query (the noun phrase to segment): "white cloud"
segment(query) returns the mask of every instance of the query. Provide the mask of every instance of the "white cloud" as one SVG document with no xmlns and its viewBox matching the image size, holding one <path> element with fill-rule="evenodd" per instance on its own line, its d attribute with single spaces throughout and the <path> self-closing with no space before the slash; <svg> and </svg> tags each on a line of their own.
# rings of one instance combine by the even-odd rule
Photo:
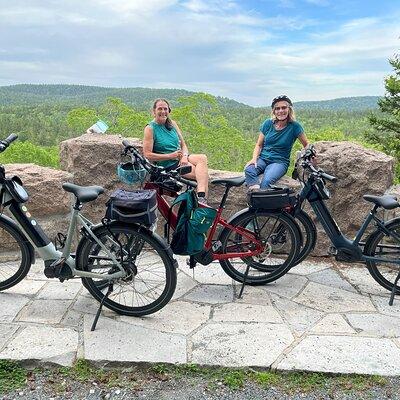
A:
<svg viewBox="0 0 400 400">
<path fill-rule="evenodd" d="M 267 99 L 275 94 L 287 91 L 298 100 L 381 93 L 383 76 L 391 69 L 386 60 L 399 48 L 400 29 L 397 16 L 360 18 L 345 22 L 327 31 L 322 22 L 293 12 L 292 8 L 285 9 L 292 14 L 273 15 L 245 9 L 245 4 L 238 1 L 206 0 L 70 0 L 66 3 L 47 0 L 15 0 L 0 9 L 0 55 L 6 60 L 0 64 L 1 83 L 27 82 L 80 83 L 113 86 L 140 86 L 185 88 L 229 97 L 255 105 L 265 104 Z M 281 0 L 278 5 L 288 7 L 295 4 L 287 0 Z M 325 6 L 325 0 L 307 0 Z M 320 33 L 305 33 L 315 31 L 316 25 L 321 28 Z"/>
</svg>

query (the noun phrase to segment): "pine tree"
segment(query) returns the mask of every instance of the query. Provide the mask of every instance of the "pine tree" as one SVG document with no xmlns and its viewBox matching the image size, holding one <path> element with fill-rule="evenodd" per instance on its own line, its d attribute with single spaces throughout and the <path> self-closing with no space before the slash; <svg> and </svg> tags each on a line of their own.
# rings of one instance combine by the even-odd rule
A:
<svg viewBox="0 0 400 400">
<path fill-rule="evenodd" d="M 385 78 L 385 88 L 386 92 L 384 97 L 379 100 L 378 103 L 381 113 L 370 115 L 369 120 L 375 131 L 366 133 L 365 136 L 368 141 L 377 144 L 385 152 L 393 156 L 397 160 L 396 171 L 396 178 L 400 181 L 400 55 L 396 54 L 389 62 L 394 69 L 394 73 Z"/>
</svg>

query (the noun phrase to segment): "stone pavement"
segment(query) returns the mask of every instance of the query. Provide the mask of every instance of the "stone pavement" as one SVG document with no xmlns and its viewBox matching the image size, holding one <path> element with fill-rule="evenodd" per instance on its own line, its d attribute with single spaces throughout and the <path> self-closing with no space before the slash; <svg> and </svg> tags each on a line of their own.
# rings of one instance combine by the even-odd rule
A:
<svg viewBox="0 0 400 400">
<path fill-rule="evenodd" d="M 245 288 L 243 299 L 236 299 L 240 286 L 232 281 L 217 264 L 195 267 L 194 278 L 181 256 L 179 263 L 177 290 L 172 301 L 158 313 L 142 318 L 122 317 L 104 308 L 95 332 L 89 331 L 98 305 L 77 280 L 62 283 L 44 278 L 41 261 L 34 265 L 27 278 L 15 287 L 0 293 L 0 359 L 8 359 L 69 365 L 77 358 L 84 358 L 93 362 L 145 362 L 190 363 L 236 367 L 249 366 L 287 370 L 295 370 L 392 375 L 400 375 L 400 298 L 396 299 L 393 307 L 388 306 L 389 294 L 374 281 L 363 266 L 338 266 L 327 262 L 305 261 L 272 285 Z"/>
</svg>

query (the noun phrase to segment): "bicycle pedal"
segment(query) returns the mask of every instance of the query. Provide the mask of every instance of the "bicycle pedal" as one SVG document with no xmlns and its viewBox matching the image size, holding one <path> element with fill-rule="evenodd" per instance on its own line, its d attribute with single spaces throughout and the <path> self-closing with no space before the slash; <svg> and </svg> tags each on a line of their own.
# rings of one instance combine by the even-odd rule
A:
<svg viewBox="0 0 400 400">
<path fill-rule="evenodd" d="M 328 249 L 328 251 L 327 251 L 329 255 L 337 255 L 338 252 L 337 251 L 336 247 L 332 246 L 331 245 Z"/>
</svg>

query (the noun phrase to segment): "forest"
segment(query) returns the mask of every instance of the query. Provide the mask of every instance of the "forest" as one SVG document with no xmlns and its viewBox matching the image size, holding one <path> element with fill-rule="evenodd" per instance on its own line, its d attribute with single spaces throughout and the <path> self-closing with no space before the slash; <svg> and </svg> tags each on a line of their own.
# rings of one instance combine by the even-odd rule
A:
<svg viewBox="0 0 400 400">
<path fill-rule="evenodd" d="M 180 125 L 191 152 L 203 152 L 208 155 L 210 167 L 214 169 L 241 171 L 246 162 L 250 159 L 260 125 L 270 114 L 270 108 L 252 107 L 232 100 L 203 93 L 196 93 L 178 89 L 108 88 L 74 85 L 16 85 L 0 87 L 0 136 L 5 137 L 12 132 L 18 134 L 20 140 L 0 156 L 0 163 L 27 162 L 58 168 L 59 164 L 58 144 L 63 140 L 80 135 L 99 118 L 106 121 L 110 127 L 107 133 L 142 138 L 144 125 L 151 120 L 151 108 L 153 100 L 160 97 L 170 100 L 173 110 L 171 116 Z M 374 135 L 374 130 L 369 121 L 370 115 L 379 115 L 377 103 L 379 97 L 365 96 L 317 102 L 300 102 L 294 104 L 297 119 L 303 126 L 310 141 L 327 140 L 350 140 L 380 149 L 379 143 L 370 144 L 366 139 Z"/>
</svg>

